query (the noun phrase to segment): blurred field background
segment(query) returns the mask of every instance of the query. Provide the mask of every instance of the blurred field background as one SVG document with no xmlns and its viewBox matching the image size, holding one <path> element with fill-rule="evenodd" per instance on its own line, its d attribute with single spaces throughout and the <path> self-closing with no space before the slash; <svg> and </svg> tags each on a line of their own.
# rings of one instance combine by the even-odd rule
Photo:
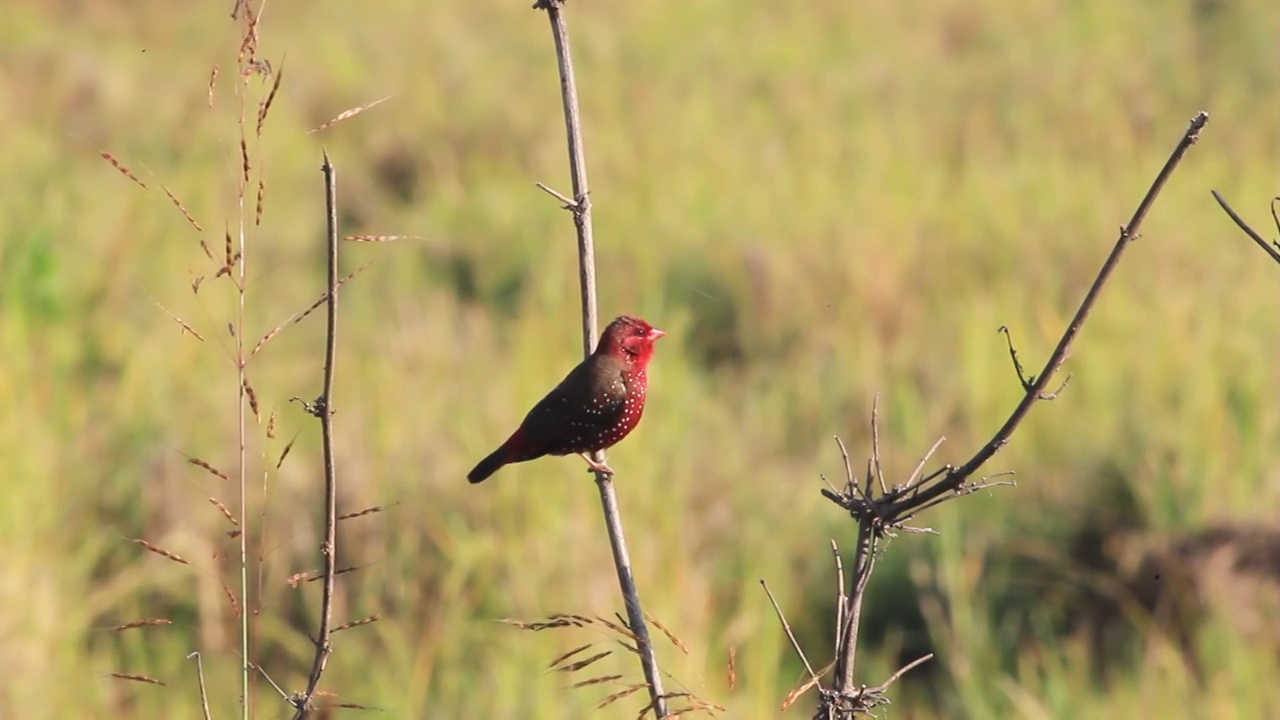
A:
<svg viewBox="0 0 1280 720">
<path fill-rule="evenodd" d="M 1257 599 L 1277 596 L 1265 533 L 1280 507 L 1280 273 L 1216 208 L 1212 187 L 1272 238 L 1266 201 L 1280 191 L 1280 13 L 1269 0 L 834 2 L 571 2 L 569 7 L 592 179 L 603 317 L 635 311 L 671 333 L 658 348 L 645 424 L 611 454 L 645 608 L 682 640 L 688 655 L 658 638 L 668 684 L 724 706 L 723 718 L 771 718 L 803 675 L 757 582 L 766 577 L 817 665 L 829 659 L 834 582 L 829 539 L 852 545 L 853 525 L 819 495 L 820 473 L 840 477 L 834 433 L 865 458 L 871 400 L 879 392 L 888 470 L 904 476 L 938 435 L 947 436 L 939 461 L 963 461 L 1002 421 L 1020 393 L 998 327 L 1007 324 L 1030 371 L 1038 369 L 1132 209 L 1197 109 L 1211 112 L 1210 127 L 1168 186 L 1070 358 L 1071 384 L 1060 400 L 1040 406 L 988 470 L 1016 469 L 1020 486 L 955 501 L 924 520 L 942 536 L 905 536 L 890 543 L 868 600 L 862 680 L 874 685 L 903 660 L 932 649 L 939 658 L 892 691 L 895 718 L 1280 717 L 1280 623 Z M 346 268 L 374 263 L 343 290 L 337 393 L 342 510 L 397 503 L 386 512 L 343 523 L 340 563 L 368 566 L 341 578 L 337 622 L 383 613 L 383 621 L 339 634 L 323 687 L 396 718 L 633 718 L 641 695 L 595 710 L 615 686 L 569 687 L 575 681 L 615 671 L 638 683 L 638 665 L 626 656 L 568 677 L 545 669 L 555 655 L 608 637 L 585 631 L 524 632 L 493 621 L 568 612 L 607 616 L 622 610 L 593 485 L 575 458 L 516 465 L 476 488 L 463 475 L 579 357 L 573 224 L 533 182 L 568 190 L 562 119 L 547 19 L 524 2 L 270 2 L 261 19 L 262 55 L 286 73 L 254 158 L 266 184 L 264 223 L 250 235 L 249 335 L 254 339 L 319 296 L 323 275 L 321 145 L 337 164 L 344 233 L 419 235 L 425 239 L 344 247 Z M 234 3 L 18 1 L 0 25 L 0 407 L 0 718 L 195 717 L 199 711 L 191 650 L 203 651 L 215 717 L 233 717 L 239 693 L 236 625 L 222 583 L 235 584 L 227 522 L 206 497 L 234 504 L 234 487 L 185 462 L 185 453 L 234 470 L 236 385 L 226 330 L 234 299 L 224 279 L 191 292 L 193 278 L 213 274 L 197 240 L 220 252 L 224 226 L 234 223 L 237 172 Z M 249 369 L 265 413 L 277 413 L 276 440 L 253 426 L 251 533 L 265 550 L 253 623 L 258 659 L 289 692 L 304 686 L 319 583 L 290 588 L 287 576 L 315 568 L 321 493 L 317 423 L 288 398 L 319 393 L 324 322 L 317 316 L 279 336 Z M 1160 612 L 1140 586 L 1153 562 L 1174 570 L 1194 601 Z M 305 133 L 345 109 L 392 94 L 393 100 L 317 134 Z M 255 680 L 257 717 L 288 716 L 274 690 Z M 140 536 L 193 560 L 180 567 L 127 542 Z M 173 625 L 110 633 L 102 628 L 148 616 L 174 619 Z M 145 192 L 102 161 L 106 149 L 151 185 Z M 163 182 L 205 227 L 198 235 L 164 196 Z M 165 689 L 113 679 L 110 672 L 141 673 L 171 683 Z M 155 301 L 191 323 L 207 341 L 184 336 Z M 206 93 L 213 65 L 222 70 L 212 111 Z M 803 699 L 786 717 L 809 717 Z"/>
</svg>

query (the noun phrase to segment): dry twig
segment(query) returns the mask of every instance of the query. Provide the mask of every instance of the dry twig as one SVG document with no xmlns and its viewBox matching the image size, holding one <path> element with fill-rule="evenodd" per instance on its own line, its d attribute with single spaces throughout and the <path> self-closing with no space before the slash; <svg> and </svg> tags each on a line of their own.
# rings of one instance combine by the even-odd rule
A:
<svg viewBox="0 0 1280 720">
<path fill-rule="evenodd" d="M 1212 195 L 1233 222 L 1275 261 L 1280 264 L 1280 242 L 1274 241 L 1269 243 L 1240 217 L 1228 204 L 1221 194 L 1212 189 Z M 1272 215 L 1277 227 L 1280 232 L 1280 217 L 1276 211 L 1276 203 L 1280 201 L 1280 197 L 1272 199 Z"/>
<path fill-rule="evenodd" d="M 327 224 L 328 289 L 327 294 L 327 326 L 323 391 L 313 404 L 313 413 L 321 423 L 325 488 L 324 519 L 325 537 L 320 549 L 323 565 L 322 603 L 319 628 L 314 642 L 315 649 L 306 691 L 292 700 L 296 709 L 295 720 L 301 720 L 313 707 L 313 698 L 331 652 L 332 616 L 337 553 L 336 542 L 337 511 L 336 506 L 337 490 L 332 419 L 332 404 L 336 349 L 338 269 L 338 232 L 335 170 L 326 152 L 323 158 L 322 172 L 324 176 Z"/>
</svg>

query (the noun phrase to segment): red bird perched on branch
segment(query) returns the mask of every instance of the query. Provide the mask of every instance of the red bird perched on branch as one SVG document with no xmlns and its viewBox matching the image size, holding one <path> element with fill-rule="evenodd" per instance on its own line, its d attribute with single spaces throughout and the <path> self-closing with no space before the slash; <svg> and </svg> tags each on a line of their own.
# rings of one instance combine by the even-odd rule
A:
<svg viewBox="0 0 1280 720">
<path fill-rule="evenodd" d="M 647 387 L 647 368 L 654 351 L 654 341 L 666 334 L 638 317 L 620 316 L 611 322 L 605 330 L 594 352 L 570 372 L 561 383 L 531 409 L 517 430 L 496 450 L 480 462 L 468 475 L 470 483 L 479 483 L 507 464 L 524 462 L 548 455 L 580 454 L 587 462 L 590 470 L 612 474 L 607 464 L 594 462 L 588 454 L 609 448 L 624 438 L 638 425 L 644 411 Z"/>
</svg>

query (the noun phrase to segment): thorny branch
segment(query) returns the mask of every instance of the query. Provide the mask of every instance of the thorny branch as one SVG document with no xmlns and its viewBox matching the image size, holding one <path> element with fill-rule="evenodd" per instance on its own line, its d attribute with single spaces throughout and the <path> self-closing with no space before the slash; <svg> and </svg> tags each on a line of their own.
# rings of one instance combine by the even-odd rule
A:
<svg viewBox="0 0 1280 720">
<path fill-rule="evenodd" d="M 566 21 L 563 12 L 564 0 L 537 0 L 533 7 L 547 12 L 555 46 L 559 72 L 568 146 L 573 197 L 569 198 L 539 182 L 539 187 L 555 197 L 572 213 L 577 235 L 583 328 L 583 355 L 590 355 L 598 340 L 598 318 L 591 205 L 587 179 L 582 126 Z M 667 705 L 655 653 L 635 583 L 615 491 L 610 474 L 596 472 L 596 479 L 615 566 L 626 608 L 628 628 L 635 635 L 643 672 L 650 695 L 650 705 L 656 718 L 668 717 Z M 599 463 L 604 461 L 603 453 L 595 452 L 591 459 Z"/>
<path fill-rule="evenodd" d="M 336 347 L 338 269 L 338 231 L 335 170 L 326 152 L 324 156 L 322 168 L 325 184 L 327 227 L 328 278 L 327 283 L 327 325 L 324 375 L 322 395 L 310 406 L 310 410 L 320 421 L 322 433 L 325 498 L 324 517 L 325 537 L 320 549 L 323 563 L 323 582 L 320 624 L 314 641 L 315 650 L 306 690 L 290 700 L 296 709 L 295 720 L 299 720 L 312 710 L 312 700 L 332 650 L 331 631 L 336 562 L 336 526 L 337 522 L 336 499 L 336 475 L 334 455 L 332 417 L 333 413 L 332 400 Z"/>
<path fill-rule="evenodd" d="M 923 469 L 942 441 L 935 442 L 906 481 L 885 491 L 879 452 L 877 411 L 873 410 L 872 421 L 873 448 L 862 487 L 858 484 L 844 444 L 837 438 L 846 471 L 845 488 L 840 491 L 824 488 L 822 494 L 848 512 L 859 525 L 849 592 L 843 591 L 843 565 L 837 552 L 837 575 L 842 579 L 836 610 L 837 645 L 833 683 L 818 688 L 820 699 L 815 719 L 847 720 L 889 703 L 884 691 L 905 673 L 933 656 L 919 658 L 896 672 L 880 685 L 871 687 L 855 684 L 856 655 L 862 604 L 868 582 L 878 556 L 878 542 L 898 531 L 933 532 L 927 528 L 913 528 L 904 524 L 920 512 L 958 496 L 1001 485 L 1013 485 L 1011 481 L 989 481 L 998 475 L 973 479 L 980 468 L 1005 445 L 1036 402 L 1055 398 L 1062 388 L 1049 393 L 1049 385 L 1067 358 L 1073 343 L 1128 246 L 1139 237 L 1139 229 L 1159 193 L 1190 147 L 1195 144 L 1208 119 L 1207 112 L 1198 112 L 1119 236 L 1063 335 L 1038 375 L 1026 375 L 1010 339 L 1008 348 L 1024 395 L 1002 426 L 969 460 L 958 466 L 946 465 L 922 476 Z M 1245 227 L 1219 197 L 1224 209 L 1262 245 L 1267 245 Z M 880 495 L 874 495 L 873 474 L 881 488 Z"/>
</svg>

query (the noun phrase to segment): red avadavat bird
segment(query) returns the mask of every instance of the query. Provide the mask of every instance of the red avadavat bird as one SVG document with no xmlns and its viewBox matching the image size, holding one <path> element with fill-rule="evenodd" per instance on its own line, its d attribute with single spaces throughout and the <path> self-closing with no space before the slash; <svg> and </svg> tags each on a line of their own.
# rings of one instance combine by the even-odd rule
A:
<svg viewBox="0 0 1280 720">
<path fill-rule="evenodd" d="M 523 462 L 549 455 L 580 454 L 587 462 L 590 470 L 613 474 L 606 464 L 594 462 L 587 454 L 609 448 L 627 436 L 638 424 L 644 411 L 647 387 L 647 368 L 654 351 L 654 341 L 666 334 L 638 317 L 624 315 L 613 320 L 605 330 L 594 352 L 570 372 L 560 384 L 530 410 L 518 429 L 496 450 L 481 461 L 468 475 L 470 483 L 479 483 L 507 464 Z"/>
</svg>

